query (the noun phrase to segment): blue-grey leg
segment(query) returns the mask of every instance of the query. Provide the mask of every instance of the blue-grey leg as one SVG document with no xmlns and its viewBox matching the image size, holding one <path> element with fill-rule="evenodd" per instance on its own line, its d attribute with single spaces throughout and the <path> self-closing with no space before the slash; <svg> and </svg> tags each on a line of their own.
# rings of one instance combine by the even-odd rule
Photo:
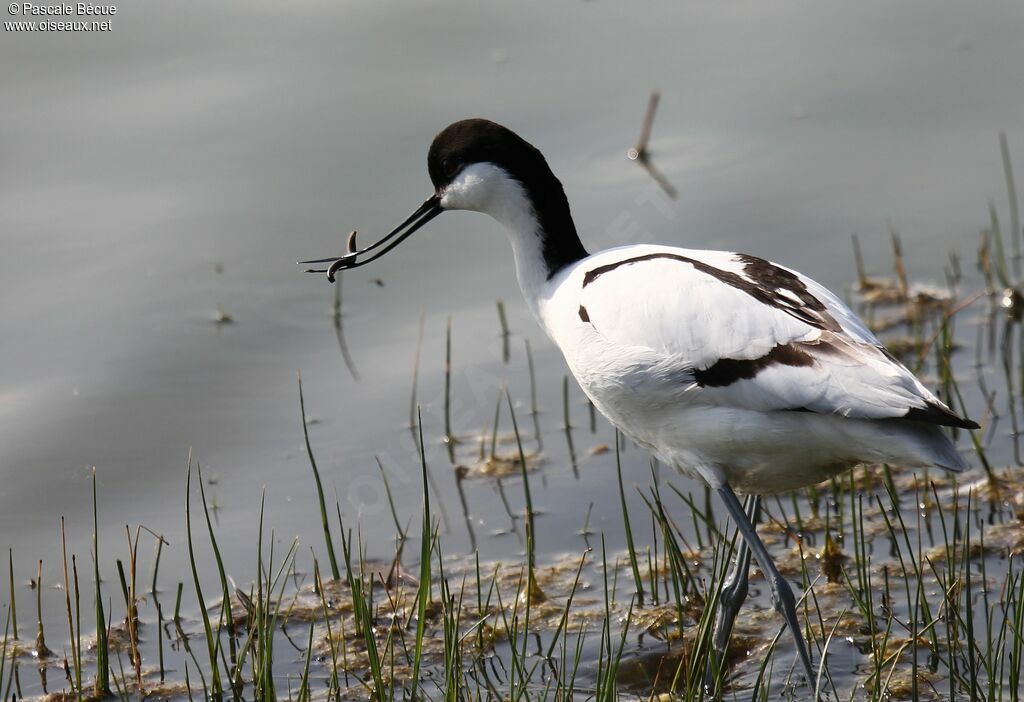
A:
<svg viewBox="0 0 1024 702">
<path fill-rule="evenodd" d="M 815 681 L 812 664 L 797 616 L 794 595 L 789 584 L 778 571 L 773 560 L 757 534 L 737 496 L 729 485 L 725 484 L 716 489 L 725 506 L 761 569 L 769 586 L 775 608 L 784 618 L 791 631 L 798 654 L 804 666 L 808 681 L 813 685 Z"/>
<path fill-rule="evenodd" d="M 717 617 L 713 637 L 713 646 L 720 666 L 724 661 L 727 648 L 736 617 L 748 594 L 748 582 L 751 553 L 745 539 L 741 538 L 735 562 L 732 568 L 723 581 L 720 593 Z M 760 496 L 748 495 L 744 502 L 744 511 L 752 526 L 756 529 L 760 510 Z"/>
</svg>

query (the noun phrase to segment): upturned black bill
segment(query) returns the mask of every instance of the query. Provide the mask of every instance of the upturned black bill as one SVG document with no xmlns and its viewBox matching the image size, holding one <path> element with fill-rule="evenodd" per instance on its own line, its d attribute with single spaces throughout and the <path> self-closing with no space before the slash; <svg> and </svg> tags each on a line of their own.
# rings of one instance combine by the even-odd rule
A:
<svg viewBox="0 0 1024 702">
<path fill-rule="evenodd" d="M 439 196 L 435 195 L 428 199 L 397 227 L 378 241 L 360 250 L 350 252 L 342 256 L 302 261 L 298 262 L 300 265 L 330 263 L 329 267 L 306 269 L 306 273 L 326 273 L 329 281 L 334 282 L 336 273 L 340 270 L 352 269 L 368 264 L 389 252 L 413 233 L 442 212 Z M 383 246 L 384 248 L 365 259 L 359 258 Z"/>
</svg>

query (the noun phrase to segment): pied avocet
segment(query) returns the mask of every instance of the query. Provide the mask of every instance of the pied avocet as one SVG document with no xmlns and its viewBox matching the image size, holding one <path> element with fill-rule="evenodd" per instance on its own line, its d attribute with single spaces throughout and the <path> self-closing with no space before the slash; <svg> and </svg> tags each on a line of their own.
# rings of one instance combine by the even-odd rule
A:
<svg viewBox="0 0 1024 702">
<path fill-rule="evenodd" d="M 790 629 L 809 681 L 816 680 L 798 621 L 792 589 L 778 571 L 755 530 L 760 496 L 815 484 L 864 461 L 939 467 L 958 472 L 967 466 L 942 427 L 978 428 L 977 424 L 952 412 L 895 359 L 847 306 L 822 285 L 788 268 L 747 254 L 633 244 L 589 254 L 578 236 L 563 189 L 540 151 L 506 128 L 484 119 L 466 119 L 450 125 L 437 135 L 428 152 L 428 170 L 435 192 L 397 228 L 376 243 L 345 255 L 302 263 L 330 263 L 326 273 L 362 266 L 385 254 L 445 210 L 470 210 L 488 214 L 504 225 L 512 246 L 519 285 L 533 315 L 559 348 L 582 389 L 609 421 L 664 463 L 707 484 L 717 492 L 744 539 L 735 564 L 723 586 L 713 642 L 720 661 L 745 593 L 751 553 L 764 573 L 775 605 Z M 733 489 L 749 495 L 744 506 Z"/>
</svg>

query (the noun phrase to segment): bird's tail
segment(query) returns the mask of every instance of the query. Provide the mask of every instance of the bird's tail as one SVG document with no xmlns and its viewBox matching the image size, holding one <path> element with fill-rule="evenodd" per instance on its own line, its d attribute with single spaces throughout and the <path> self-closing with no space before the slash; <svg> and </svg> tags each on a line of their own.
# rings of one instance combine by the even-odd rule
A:
<svg viewBox="0 0 1024 702">
<path fill-rule="evenodd" d="M 913 449 L 914 457 L 918 459 L 920 465 L 933 465 L 952 472 L 961 472 L 969 468 L 970 464 L 949 437 L 944 429 L 936 425 L 913 422 L 904 422 L 902 428 L 908 440 L 908 447 Z"/>
</svg>

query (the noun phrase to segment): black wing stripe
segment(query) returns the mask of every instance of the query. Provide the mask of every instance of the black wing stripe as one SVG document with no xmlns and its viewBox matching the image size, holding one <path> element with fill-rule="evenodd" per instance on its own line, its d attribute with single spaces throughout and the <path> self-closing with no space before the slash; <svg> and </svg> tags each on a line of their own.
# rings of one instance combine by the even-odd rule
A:
<svg viewBox="0 0 1024 702">
<path fill-rule="evenodd" d="M 742 380 L 752 379 L 763 370 L 774 365 L 780 365 L 794 367 L 809 367 L 815 364 L 813 357 L 794 344 L 777 345 L 764 356 L 750 360 L 725 358 L 719 359 L 706 369 L 693 371 L 694 379 L 699 387 L 725 387 Z"/>
<path fill-rule="evenodd" d="M 924 408 L 910 408 L 903 418 L 945 426 L 956 427 L 971 430 L 979 429 L 980 425 L 972 420 L 961 417 L 945 407 L 933 402 L 928 402 Z"/>
<path fill-rule="evenodd" d="M 587 287 L 602 275 L 622 266 L 657 259 L 675 260 L 690 264 L 697 270 L 713 277 L 721 282 L 745 293 L 762 303 L 776 308 L 813 327 L 828 331 L 841 332 L 842 328 L 828 312 L 824 304 L 811 293 L 797 276 L 766 261 L 750 256 L 741 255 L 741 259 L 746 263 L 744 270 L 751 278 L 746 278 L 738 274 L 711 266 L 701 261 L 680 255 L 666 252 L 657 252 L 621 260 L 593 268 L 584 275 L 583 288 Z M 777 291 L 781 289 L 793 293 L 802 301 L 799 305 Z"/>
</svg>

